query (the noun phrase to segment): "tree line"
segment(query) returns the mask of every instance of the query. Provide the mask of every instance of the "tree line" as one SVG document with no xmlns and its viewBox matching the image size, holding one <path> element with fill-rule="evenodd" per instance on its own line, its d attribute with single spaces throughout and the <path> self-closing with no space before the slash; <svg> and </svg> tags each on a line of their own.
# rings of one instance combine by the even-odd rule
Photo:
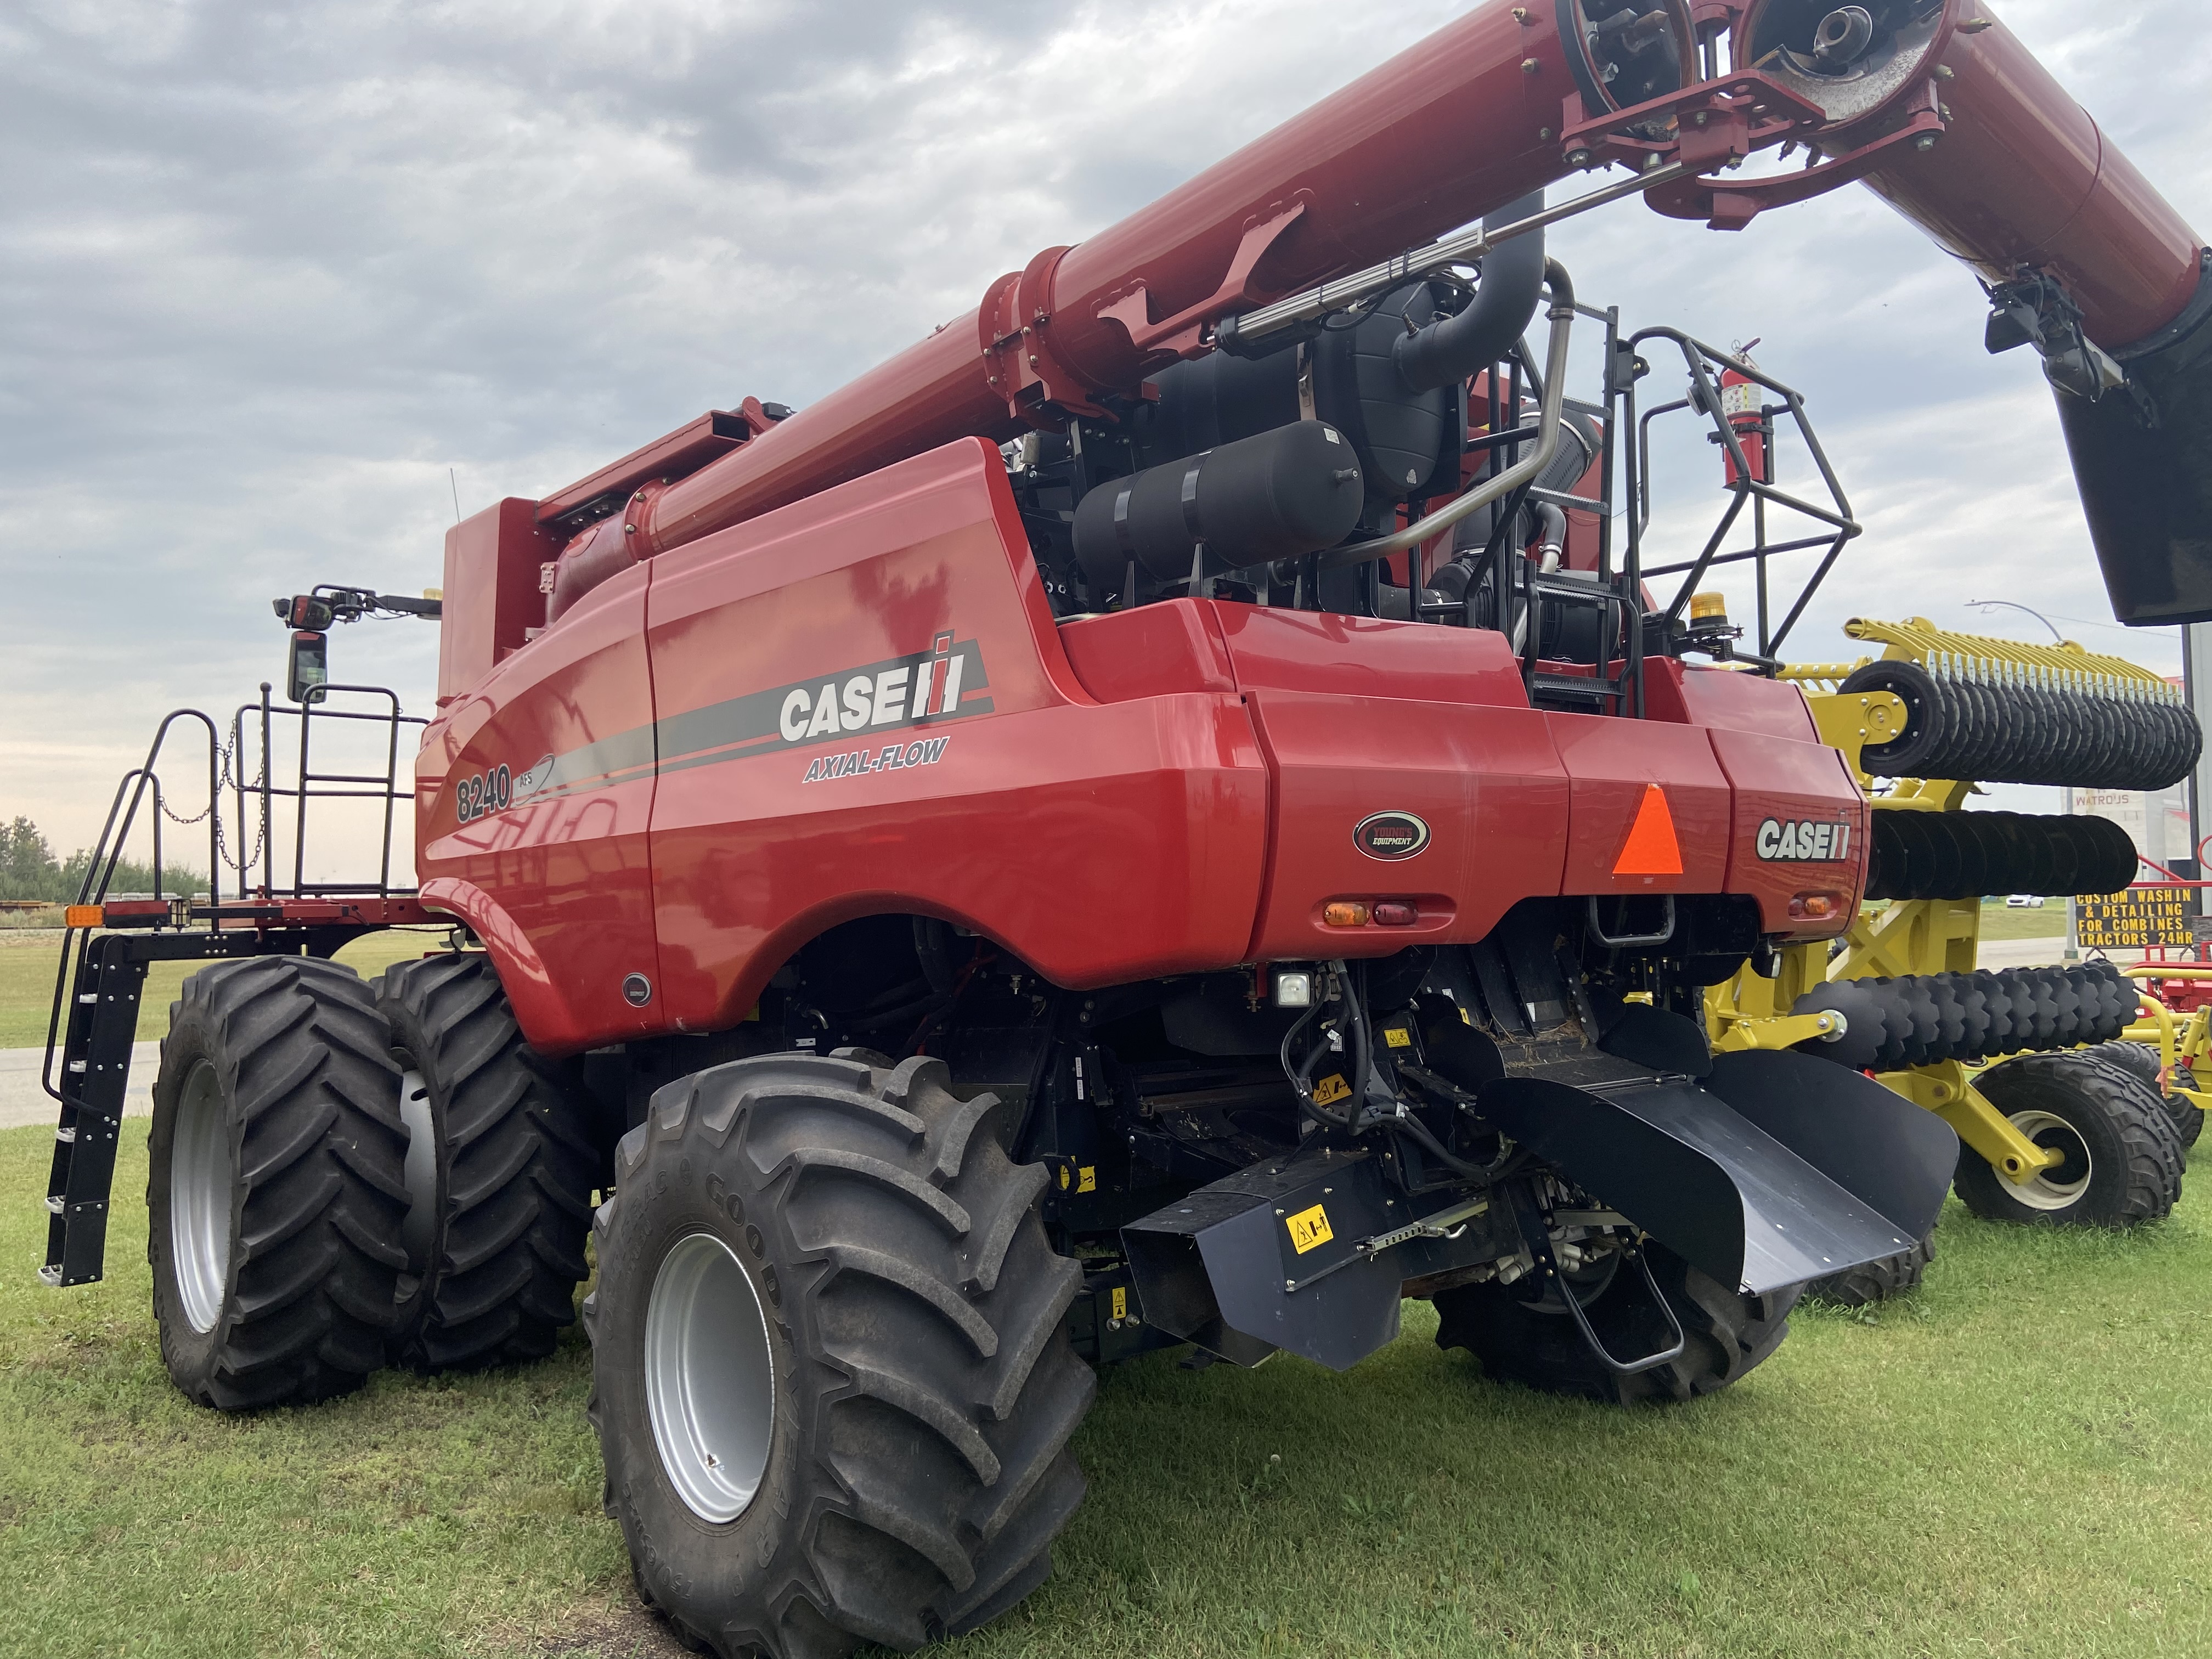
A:
<svg viewBox="0 0 2212 1659">
<path fill-rule="evenodd" d="M 93 859 L 91 848 L 82 848 L 58 860 L 45 836 L 30 818 L 19 815 L 0 829 L 0 901 L 40 900 L 63 904 L 76 900 Z M 118 861 L 106 889 L 110 895 L 152 893 L 155 887 L 151 865 L 125 858 Z M 192 891 L 205 888 L 205 876 L 183 865 L 165 861 L 162 875 L 164 892 Z"/>
</svg>

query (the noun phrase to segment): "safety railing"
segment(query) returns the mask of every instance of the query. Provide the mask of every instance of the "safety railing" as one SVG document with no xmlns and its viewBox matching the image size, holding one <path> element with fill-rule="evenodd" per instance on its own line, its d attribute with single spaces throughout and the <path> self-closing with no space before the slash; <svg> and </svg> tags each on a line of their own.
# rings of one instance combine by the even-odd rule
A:
<svg viewBox="0 0 2212 1659">
<path fill-rule="evenodd" d="M 1609 350 L 1608 394 L 1622 403 L 1620 431 L 1627 533 L 1625 566 L 1640 581 L 1680 574 L 1680 586 L 1662 611 L 1669 626 L 1679 626 L 1694 593 L 1712 570 L 1747 562 L 1754 568 L 1757 651 L 1736 654 L 1770 668 L 1850 542 L 1863 533 L 1842 485 L 1808 418 L 1802 394 L 1759 368 L 1741 351 L 1726 351 L 1675 328 L 1654 326 L 1638 331 Z M 1695 558 L 1649 566 L 1643 556 L 1654 513 L 1650 470 L 1651 427 L 1664 416 L 1686 411 L 1700 414 L 1712 425 L 1714 442 L 1726 453 L 1726 505 Z M 1638 411 L 1637 386 L 1651 370 L 1639 349 L 1656 341 L 1678 349 L 1691 382 L 1687 395 Z M 1814 466 L 1825 501 L 1782 489 L 1774 480 L 1784 420 Z M 1778 627 L 1773 622 L 1775 559 L 1818 550 L 1821 556 Z M 1771 515 L 1778 509 L 1820 527 L 1811 533 L 1777 540 L 1771 538 Z M 1727 547 L 1748 507 L 1751 518 L 1749 546 Z"/>
</svg>

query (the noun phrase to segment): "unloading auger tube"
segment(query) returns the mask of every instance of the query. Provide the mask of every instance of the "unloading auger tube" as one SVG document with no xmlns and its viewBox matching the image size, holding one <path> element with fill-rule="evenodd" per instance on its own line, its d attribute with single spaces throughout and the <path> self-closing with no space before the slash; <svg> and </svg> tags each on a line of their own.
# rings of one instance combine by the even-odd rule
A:
<svg viewBox="0 0 2212 1659">
<path fill-rule="evenodd" d="M 1589 206 L 1639 190 L 1660 213 L 1740 230 L 1759 214 L 1861 179 L 1978 273 L 1990 293 L 1990 349 L 2033 344 L 2045 359 L 2115 614 L 2133 625 L 2212 617 L 2212 472 L 2191 460 L 2212 449 L 2212 253 L 1981 0 L 1887 0 L 1842 9 L 1802 0 L 1663 0 L 1626 31 L 1581 0 L 1492 0 L 1079 246 L 1050 248 L 988 287 L 980 307 L 875 370 L 788 417 L 733 423 L 727 453 L 669 483 L 644 473 L 617 512 L 587 526 L 546 511 L 540 522 L 563 537 L 549 623 L 612 571 L 953 440 L 1061 429 L 1073 418 L 1112 419 L 1164 365 L 1207 356 L 1224 337 L 1251 352 L 1257 315 L 1285 348 L 1332 314 L 1510 240 L 1458 228 L 1576 173 L 1622 164 L 1637 173 L 1592 193 Z M 1728 176 L 1730 163 L 1784 143 L 1804 147 L 1811 166 L 1764 179 Z"/>
</svg>

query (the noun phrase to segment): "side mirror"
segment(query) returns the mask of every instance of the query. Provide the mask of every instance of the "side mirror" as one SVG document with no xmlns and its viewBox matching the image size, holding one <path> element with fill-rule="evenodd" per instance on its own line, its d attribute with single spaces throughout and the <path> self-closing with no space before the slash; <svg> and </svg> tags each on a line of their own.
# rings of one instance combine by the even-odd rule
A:
<svg viewBox="0 0 2212 1659">
<path fill-rule="evenodd" d="M 287 694 L 290 700 L 303 704 L 322 701 L 328 681 L 328 635 L 320 632 L 301 630 L 292 633 L 288 659 Z"/>
</svg>

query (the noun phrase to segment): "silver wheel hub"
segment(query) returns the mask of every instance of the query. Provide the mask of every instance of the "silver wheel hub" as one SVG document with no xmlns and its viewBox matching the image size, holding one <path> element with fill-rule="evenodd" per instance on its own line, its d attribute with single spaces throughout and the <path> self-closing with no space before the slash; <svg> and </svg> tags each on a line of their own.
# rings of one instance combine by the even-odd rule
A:
<svg viewBox="0 0 2212 1659">
<path fill-rule="evenodd" d="M 767 1468 L 775 1409 L 775 1376 L 765 1314 L 750 1278 L 730 1247 L 713 1234 L 699 1232 L 680 1239 L 662 1261 L 650 1292 L 645 1323 L 644 1379 L 649 1417 L 662 1466 L 681 1500 L 701 1519 L 715 1524 L 734 1521 L 751 1504 Z"/>
<path fill-rule="evenodd" d="M 195 1332 L 204 1334 L 215 1329 L 225 1299 L 230 1257 L 234 1182 L 228 1142 L 228 1126 L 220 1080 L 213 1062 L 204 1058 L 194 1062 L 181 1091 L 173 1127 L 169 1203 L 172 1267 L 185 1316 Z"/>
<path fill-rule="evenodd" d="M 2013 1195 L 2022 1204 L 2043 1212 L 2059 1212 L 2071 1207 L 2085 1195 L 2094 1176 L 2094 1163 L 2088 1149 L 2078 1130 L 2063 1118 L 2045 1111 L 2026 1110 L 2010 1115 L 2010 1121 L 2024 1135 L 2040 1147 L 2061 1153 L 2063 1161 L 2038 1171 L 2029 1181 L 2012 1185 Z"/>
</svg>

